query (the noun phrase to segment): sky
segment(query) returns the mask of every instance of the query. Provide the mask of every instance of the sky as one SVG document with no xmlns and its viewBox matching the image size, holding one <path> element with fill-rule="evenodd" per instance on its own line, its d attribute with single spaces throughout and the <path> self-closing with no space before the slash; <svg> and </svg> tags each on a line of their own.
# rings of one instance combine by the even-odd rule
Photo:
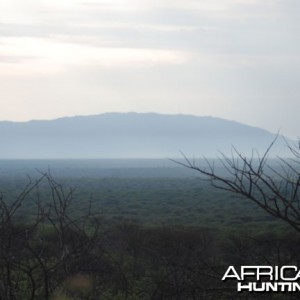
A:
<svg viewBox="0 0 300 300">
<path fill-rule="evenodd" d="M 281 133 L 295 139 L 299 138 L 300 83 L 300 0 L 86 0 L 0 0 L 0 120 L 23 121 L 35 119 L 52 119 L 67 116 L 97 114 L 108 112 L 152 112 L 172 114 L 188 114 L 219 117 L 236 121 Z"/>
</svg>

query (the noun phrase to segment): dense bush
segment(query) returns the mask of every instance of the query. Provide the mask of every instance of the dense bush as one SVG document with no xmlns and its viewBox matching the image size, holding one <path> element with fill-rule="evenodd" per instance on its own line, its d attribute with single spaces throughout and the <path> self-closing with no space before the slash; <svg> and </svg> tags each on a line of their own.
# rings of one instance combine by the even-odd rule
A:
<svg viewBox="0 0 300 300">
<path fill-rule="evenodd" d="M 228 265 L 232 264 L 236 265 L 261 263 L 274 265 L 297 264 L 300 260 L 300 242 L 292 236 L 265 235 L 255 236 L 235 234 L 213 228 L 211 229 L 185 225 L 147 226 L 127 221 L 116 222 L 109 225 L 102 220 L 103 214 L 96 214 L 92 207 L 92 199 L 85 201 L 80 210 L 73 207 L 78 201 L 74 199 L 75 191 L 56 182 L 49 173 L 45 173 L 36 181 L 32 181 L 13 199 L 6 200 L 4 193 L 0 199 L 0 299 L 98 299 L 165 300 L 214 299 L 250 299 L 248 295 L 236 294 L 235 287 L 230 284 L 224 284 L 221 279 Z M 26 217 L 22 213 L 24 207 L 30 206 L 30 214 Z M 43 197 L 42 192 L 48 196 Z"/>
</svg>

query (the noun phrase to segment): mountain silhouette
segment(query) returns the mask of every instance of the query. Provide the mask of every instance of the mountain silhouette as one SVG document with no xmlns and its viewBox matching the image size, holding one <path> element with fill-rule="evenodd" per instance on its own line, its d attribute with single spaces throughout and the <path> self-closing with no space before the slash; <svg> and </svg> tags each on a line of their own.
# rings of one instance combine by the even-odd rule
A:
<svg viewBox="0 0 300 300">
<path fill-rule="evenodd" d="M 233 121 L 212 117 L 204 117 L 188 115 L 168 115 L 152 113 L 106 113 L 101 115 L 68 117 L 52 120 L 47 120 L 23 122 L 0 122 L 0 136 L 1 140 L 0 159 L 32 159 L 61 158 L 65 159 L 86 158 L 166 158 L 181 157 L 180 151 L 188 156 L 204 157 L 215 157 L 221 152 L 229 155 L 233 145 L 243 153 L 250 155 L 253 149 L 262 154 L 274 139 L 276 135 L 263 129 L 246 125 Z M 274 150 L 278 154 L 286 154 L 287 148 L 279 137 Z"/>
</svg>

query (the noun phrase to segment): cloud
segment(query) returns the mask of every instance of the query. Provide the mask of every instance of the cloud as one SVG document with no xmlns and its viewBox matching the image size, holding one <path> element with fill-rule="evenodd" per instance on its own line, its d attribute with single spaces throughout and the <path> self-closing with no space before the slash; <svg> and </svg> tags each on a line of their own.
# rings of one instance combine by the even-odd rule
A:
<svg viewBox="0 0 300 300">
<path fill-rule="evenodd" d="M 0 50 L 0 55 L 7 58 L 6 63 L 15 64 L 13 58 L 19 62 L 9 71 L 2 69 L 1 73 L 10 72 L 16 73 L 19 69 L 21 75 L 24 71 L 27 74 L 39 72 L 46 73 L 48 68 L 50 73 L 61 71 L 65 68 L 71 65 L 91 65 L 101 67 L 141 67 L 169 64 L 183 64 L 188 58 L 185 54 L 179 51 L 173 51 L 161 49 L 141 48 L 123 48 L 117 47 L 113 48 L 107 47 L 93 47 L 80 43 L 66 43 L 61 41 L 62 37 L 53 37 L 53 39 L 21 37 L 15 38 L 1 38 L 2 46 Z M 23 64 L 19 63 L 21 60 Z"/>
<path fill-rule="evenodd" d="M 54 116 L 107 111 L 120 109 L 127 110 L 177 112 L 218 115 L 258 125 L 278 129 L 275 118 L 282 115 L 283 107 L 292 107 L 291 114 L 300 110 L 296 100 L 300 94 L 299 84 L 300 44 L 298 37 L 300 26 L 300 2 L 296 0 L 89 0 L 0 0 L 0 82 L 2 107 L 7 107 L 5 100 L 20 108 L 16 118 L 12 108 L 8 113 L 11 119 L 21 118 L 23 112 L 22 103 L 26 101 L 26 118 Z M 273 105 L 277 109 L 269 126 L 266 117 L 273 102 L 285 103 Z M 1 110 L 0 118 L 5 118 L 5 113 Z M 288 125 L 291 118 L 286 117 Z M 296 123 L 294 133 L 299 127 Z"/>
</svg>

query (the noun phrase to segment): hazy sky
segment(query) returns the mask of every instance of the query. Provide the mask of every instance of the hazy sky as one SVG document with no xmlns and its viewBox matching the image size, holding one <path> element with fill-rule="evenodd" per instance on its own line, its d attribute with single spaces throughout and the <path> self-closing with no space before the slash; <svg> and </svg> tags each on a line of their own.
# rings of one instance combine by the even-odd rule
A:
<svg viewBox="0 0 300 300">
<path fill-rule="evenodd" d="M 121 112 L 135 111 L 140 112 L 181 113 L 222 117 L 265 128 L 274 132 L 280 129 L 282 133 L 294 138 L 299 137 L 300 82 L 300 0 L 101 0 L 0 0 L 0 120 L 12 120 L 49 119 L 65 116 L 95 114 L 114 111 Z"/>
</svg>

